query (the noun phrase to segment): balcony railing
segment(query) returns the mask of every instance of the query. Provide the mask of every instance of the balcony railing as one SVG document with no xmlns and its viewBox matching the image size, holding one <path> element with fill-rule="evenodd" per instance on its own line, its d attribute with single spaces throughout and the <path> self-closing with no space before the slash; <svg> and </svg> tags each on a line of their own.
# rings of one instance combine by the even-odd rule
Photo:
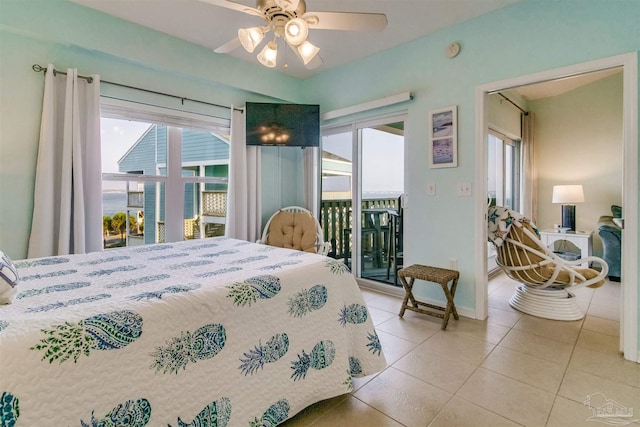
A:
<svg viewBox="0 0 640 427">
<path fill-rule="evenodd" d="M 140 191 L 128 191 L 127 194 L 127 207 L 143 208 L 144 206 L 144 192 Z"/>
<path fill-rule="evenodd" d="M 352 218 L 352 205 L 350 199 L 341 199 L 339 200 L 322 200 L 321 205 L 320 220 L 324 233 L 324 239 L 332 244 L 332 255 L 336 258 L 344 258 L 344 243 L 345 229 L 351 229 L 353 225 Z M 371 209 L 398 208 L 398 198 L 383 198 L 381 199 L 370 199 L 362 200 L 361 205 L 361 210 Z M 351 246 L 349 241 L 348 249 Z"/>
<path fill-rule="evenodd" d="M 202 216 L 210 216 L 225 217 L 227 209 L 227 191 L 202 191 Z"/>
</svg>

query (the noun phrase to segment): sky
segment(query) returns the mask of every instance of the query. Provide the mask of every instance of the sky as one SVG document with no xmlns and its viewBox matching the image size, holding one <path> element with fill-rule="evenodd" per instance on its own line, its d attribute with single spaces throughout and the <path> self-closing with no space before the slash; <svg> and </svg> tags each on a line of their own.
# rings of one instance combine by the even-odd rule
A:
<svg viewBox="0 0 640 427">
<path fill-rule="evenodd" d="M 102 159 L 103 172 L 108 173 L 113 173 L 118 172 L 117 162 L 140 137 L 149 128 L 150 124 L 146 123 L 106 118 L 101 118 Z"/>
<path fill-rule="evenodd" d="M 117 173 L 118 169 L 117 162 L 145 132 L 151 124 L 147 123 L 106 118 L 101 118 L 102 159 L 102 173 Z M 119 189 L 124 190 L 124 182 L 103 182 L 103 190 L 110 190 Z"/>
<path fill-rule="evenodd" d="M 400 193 L 404 192 L 404 137 L 366 127 L 363 131 L 362 170 L 362 192 L 396 192 Z M 352 151 L 351 132 L 328 136 L 322 139 L 323 149 L 348 160 L 352 160 Z"/>
</svg>

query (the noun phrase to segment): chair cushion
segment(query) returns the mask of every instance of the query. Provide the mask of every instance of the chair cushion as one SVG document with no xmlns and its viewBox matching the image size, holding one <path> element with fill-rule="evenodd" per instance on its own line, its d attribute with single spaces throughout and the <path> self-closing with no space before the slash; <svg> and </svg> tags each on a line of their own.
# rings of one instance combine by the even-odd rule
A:
<svg viewBox="0 0 640 427">
<path fill-rule="evenodd" d="M 271 220 L 268 233 L 267 244 L 273 246 L 292 249 L 309 252 L 316 253 L 317 249 L 317 223 L 314 217 L 308 212 L 291 212 L 279 211 Z"/>
<path fill-rule="evenodd" d="M 533 252 L 514 245 L 508 245 L 505 256 L 501 257 L 500 261 L 504 264 L 512 267 L 519 266 L 532 266 L 531 268 L 519 271 L 512 271 L 511 274 L 517 277 L 524 282 L 530 282 L 532 279 L 537 282 L 545 282 L 552 277 L 556 268 L 556 264 L 549 264 L 542 266 L 536 266 L 546 259 Z M 521 242 L 528 247 L 543 252 L 543 249 L 539 246 L 543 243 L 534 240 L 519 227 L 513 226 L 510 231 L 513 239 Z M 566 269 L 561 269 L 554 283 L 560 285 L 571 285 L 571 277 L 569 273 Z M 599 273 L 597 270 L 588 268 L 571 268 L 577 273 L 581 275 L 587 280 L 596 277 Z M 523 223 L 523 227 L 535 234 L 535 230 L 529 223 Z M 604 283 L 604 279 L 587 287 L 596 288 L 601 287 Z M 575 280 L 575 284 L 583 283 L 582 279 L 576 276 Z"/>
</svg>

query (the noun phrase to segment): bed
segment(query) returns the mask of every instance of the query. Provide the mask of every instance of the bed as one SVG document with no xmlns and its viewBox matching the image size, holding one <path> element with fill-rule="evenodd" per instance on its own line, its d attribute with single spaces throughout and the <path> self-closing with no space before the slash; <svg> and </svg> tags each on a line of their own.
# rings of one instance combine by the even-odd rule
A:
<svg viewBox="0 0 640 427">
<path fill-rule="evenodd" d="M 2 426 L 275 426 L 313 403 L 351 391 L 353 378 L 380 372 L 387 364 L 365 303 L 352 275 L 341 262 L 319 255 L 278 248 L 227 238 L 216 238 L 118 249 L 95 253 L 15 261 L 20 280 L 13 304 L 0 306 L 0 382 Z"/>
</svg>

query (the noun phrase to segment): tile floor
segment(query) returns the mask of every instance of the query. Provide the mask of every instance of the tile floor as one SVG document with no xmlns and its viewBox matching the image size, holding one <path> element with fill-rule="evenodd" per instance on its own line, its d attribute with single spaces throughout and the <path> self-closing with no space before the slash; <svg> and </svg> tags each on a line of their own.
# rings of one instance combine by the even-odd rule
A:
<svg viewBox="0 0 640 427">
<path fill-rule="evenodd" d="M 618 349 L 620 283 L 610 282 L 598 289 L 581 289 L 576 292 L 579 304 L 588 312 L 583 320 L 572 322 L 553 321 L 522 314 L 507 305 L 515 283 L 502 274 L 489 282 L 489 318 L 483 322 L 461 317 L 457 322 L 452 317 L 446 331 L 440 330 L 440 319 L 410 312 L 402 320 L 397 315 L 401 302 L 398 298 L 369 291 L 363 292 L 388 362 L 387 368 L 378 374 L 354 380 L 354 392 L 312 405 L 284 424 L 288 427 L 310 426 L 317 427 L 371 427 L 402 426 L 413 427 L 552 426 L 565 427 L 606 425 L 603 418 L 594 417 L 593 407 L 599 407 L 608 399 L 634 411 L 634 426 L 640 417 L 640 365 L 623 359 Z M 592 394 L 591 408 L 584 401 Z"/>
</svg>

